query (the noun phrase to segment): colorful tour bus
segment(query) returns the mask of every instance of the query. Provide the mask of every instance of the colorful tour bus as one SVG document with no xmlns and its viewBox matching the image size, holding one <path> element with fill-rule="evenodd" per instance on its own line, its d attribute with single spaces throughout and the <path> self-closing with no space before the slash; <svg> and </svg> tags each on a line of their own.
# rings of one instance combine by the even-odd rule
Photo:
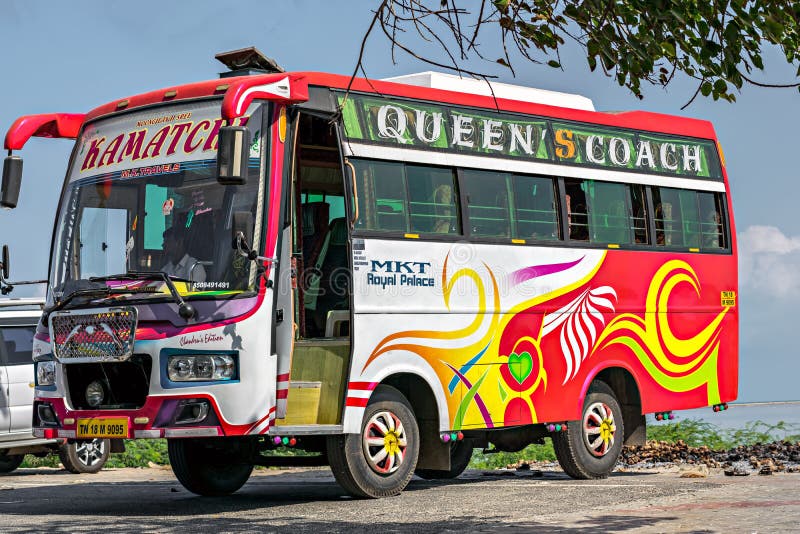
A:
<svg viewBox="0 0 800 534">
<path fill-rule="evenodd" d="M 582 97 L 495 83 L 493 96 L 484 84 L 433 73 L 376 81 L 319 73 L 246 71 L 209 81 L 167 88 L 110 102 L 84 114 L 51 114 L 20 117 L 7 132 L 2 202 L 8 207 L 16 205 L 23 161 L 15 153 L 33 136 L 75 139 L 53 231 L 47 304 L 36 334 L 33 357 L 38 366 L 33 427 L 37 437 L 74 439 L 167 438 L 171 468 L 184 487 L 200 495 L 232 494 L 246 482 L 254 465 L 328 464 L 344 489 L 355 496 L 380 497 L 400 493 L 415 473 L 426 478 L 455 478 L 466 468 L 474 448 L 514 452 L 550 437 L 564 472 L 582 479 L 608 477 L 624 445 L 644 442 L 646 413 L 669 418 L 673 410 L 711 406 L 718 410 L 737 397 L 738 334 L 736 242 L 724 158 L 709 122 L 645 112 L 599 113 Z M 306 457 L 280 455 L 282 446 L 310 451 Z"/>
</svg>

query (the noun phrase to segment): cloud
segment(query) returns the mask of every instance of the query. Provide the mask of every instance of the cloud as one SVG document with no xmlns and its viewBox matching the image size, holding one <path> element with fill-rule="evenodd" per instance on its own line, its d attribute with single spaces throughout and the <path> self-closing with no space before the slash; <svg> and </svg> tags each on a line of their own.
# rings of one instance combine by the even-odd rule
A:
<svg viewBox="0 0 800 534">
<path fill-rule="evenodd" d="M 787 236 L 778 227 L 754 225 L 747 228 L 738 235 L 739 252 L 740 284 L 743 288 L 755 290 L 768 296 L 780 298 L 794 298 L 800 295 L 800 236 Z"/>
</svg>

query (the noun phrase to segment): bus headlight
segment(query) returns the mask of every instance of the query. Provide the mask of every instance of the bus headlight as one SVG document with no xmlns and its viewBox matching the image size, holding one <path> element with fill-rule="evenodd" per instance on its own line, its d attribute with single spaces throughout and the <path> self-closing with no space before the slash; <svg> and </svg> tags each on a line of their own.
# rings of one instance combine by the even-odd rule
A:
<svg viewBox="0 0 800 534">
<path fill-rule="evenodd" d="M 236 364 L 234 357 L 226 354 L 204 354 L 200 355 L 186 354 L 174 355 L 169 357 L 167 368 L 169 379 L 174 382 L 189 381 L 224 381 L 234 379 Z"/>
<path fill-rule="evenodd" d="M 41 361 L 36 363 L 36 384 L 40 386 L 51 386 L 55 384 L 55 361 Z"/>
</svg>

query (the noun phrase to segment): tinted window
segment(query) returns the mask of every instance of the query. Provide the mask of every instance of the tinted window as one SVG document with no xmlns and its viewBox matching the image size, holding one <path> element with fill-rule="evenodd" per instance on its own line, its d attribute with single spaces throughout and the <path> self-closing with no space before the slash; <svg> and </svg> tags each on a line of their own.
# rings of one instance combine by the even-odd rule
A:
<svg viewBox="0 0 800 534">
<path fill-rule="evenodd" d="M 693 191 L 668 188 L 652 187 L 656 233 L 656 244 L 660 246 L 700 247 L 700 227 L 698 197 L 697 192 Z"/>
<path fill-rule="evenodd" d="M 457 234 L 461 232 L 458 207 L 455 172 L 451 169 L 375 161 L 352 160 L 356 170 L 359 215 L 356 225 L 356 229 L 425 234 Z"/>
<path fill-rule="evenodd" d="M 514 222 L 513 237 L 523 239 L 556 240 L 561 238 L 559 221 L 554 183 L 553 179 L 541 177 L 514 175 L 513 180 L 513 218 Z"/>
<path fill-rule="evenodd" d="M 721 194 L 705 192 L 699 192 L 697 193 L 701 218 L 700 224 L 701 238 L 701 248 L 712 249 L 717 248 L 719 249 L 727 247 L 726 240 L 726 233 L 724 230 L 724 221 L 723 198 Z"/>
<path fill-rule="evenodd" d="M 511 237 L 511 223 L 509 205 L 509 174 L 488 171 L 466 170 L 462 174 L 462 183 L 468 203 L 468 215 L 471 235 L 475 236 L 498 237 Z"/>
<path fill-rule="evenodd" d="M 32 364 L 32 347 L 35 330 L 35 326 L 16 326 L 12 327 L 0 327 L 0 362 L 5 365 L 17 365 Z"/>
<path fill-rule="evenodd" d="M 430 234 L 460 234 L 460 228 L 454 170 L 447 168 L 438 168 L 414 165 L 406 165 L 406 173 L 409 203 L 410 223 L 410 229 L 411 233 Z"/>
<path fill-rule="evenodd" d="M 587 205 L 589 213 L 589 234 L 591 242 L 602 243 L 627 244 L 632 242 L 628 201 L 629 203 L 629 195 L 626 184 L 592 181 L 585 181 L 584 184 L 588 199 Z"/>
<path fill-rule="evenodd" d="M 359 216 L 355 224 L 356 229 L 406 232 L 408 227 L 407 204 L 407 194 L 404 175 L 404 165 L 400 163 L 352 160 L 356 170 Z"/>
</svg>

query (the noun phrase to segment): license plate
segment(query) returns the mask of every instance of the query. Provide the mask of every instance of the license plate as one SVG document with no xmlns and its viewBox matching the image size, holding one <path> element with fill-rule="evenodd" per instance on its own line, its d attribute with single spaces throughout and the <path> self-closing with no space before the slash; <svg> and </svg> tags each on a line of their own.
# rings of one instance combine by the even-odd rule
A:
<svg viewBox="0 0 800 534">
<path fill-rule="evenodd" d="M 76 438 L 128 438 L 128 429 L 129 423 L 128 418 L 79 418 L 77 421 L 77 427 Z"/>
</svg>

